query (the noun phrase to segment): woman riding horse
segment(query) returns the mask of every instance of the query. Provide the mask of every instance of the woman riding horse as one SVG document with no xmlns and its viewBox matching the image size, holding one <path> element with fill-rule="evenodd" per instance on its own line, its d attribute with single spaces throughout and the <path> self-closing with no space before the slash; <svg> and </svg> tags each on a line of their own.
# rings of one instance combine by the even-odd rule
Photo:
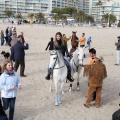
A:
<svg viewBox="0 0 120 120">
<path fill-rule="evenodd" d="M 54 50 L 60 50 L 62 53 L 64 57 L 64 59 L 66 63 L 68 68 L 68 72 L 67 79 L 71 82 L 75 81 L 74 80 L 71 75 L 71 65 L 68 59 L 70 58 L 68 51 L 67 44 L 62 38 L 62 34 L 59 32 L 57 32 L 55 36 L 54 46 Z M 48 67 L 49 71 L 48 69 L 48 74 L 45 78 L 46 80 L 50 80 L 51 71 Z M 67 58 L 65 55 L 66 52 Z"/>
<path fill-rule="evenodd" d="M 70 51 L 70 53 L 72 53 L 76 50 L 78 46 L 78 41 L 77 43 L 78 37 L 76 36 L 76 32 L 72 31 L 71 46 L 72 46 L 72 47 Z"/>
</svg>

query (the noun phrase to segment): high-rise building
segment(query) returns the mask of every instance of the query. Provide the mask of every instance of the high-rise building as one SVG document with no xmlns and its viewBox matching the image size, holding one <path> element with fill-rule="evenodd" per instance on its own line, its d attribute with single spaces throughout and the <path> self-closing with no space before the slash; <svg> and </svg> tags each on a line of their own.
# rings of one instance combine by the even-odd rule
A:
<svg viewBox="0 0 120 120">
<path fill-rule="evenodd" d="M 51 8 L 52 7 L 51 9 L 55 8 L 59 8 L 72 7 L 77 8 L 75 9 L 80 10 L 82 6 L 81 5 L 81 1 L 83 0 L 51 0 L 52 4 Z"/>
<path fill-rule="evenodd" d="M 14 12 L 15 13 L 35 13 L 40 12 L 45 13 L 49 11 L 49 4 L 50 4 L 49 0 L 0 0 L 0 11 L 10 10 Z"/>
</svg>

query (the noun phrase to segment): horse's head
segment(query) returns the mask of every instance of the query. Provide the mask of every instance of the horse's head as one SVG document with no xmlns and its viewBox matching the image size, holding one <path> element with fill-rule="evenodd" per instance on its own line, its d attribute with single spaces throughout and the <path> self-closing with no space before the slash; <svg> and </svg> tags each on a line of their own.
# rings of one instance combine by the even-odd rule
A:
<svg viewBox="0 0 120 120">
<path fill-rule="evenodd" d="M 84 52 L 84 49 L 82 48 L 78 48 L 77 51 L 78 59 L 79 65 L 83 65 Z"/>
<path fill-rule="evenodd" d="M 77 31 L 72 31 L 72 36 L 76 36 Z"/>
<path fill-rule="evenodd" d="M 50 57 L 49 68 L 52 69 L 54 68 L 58 58 L 57 51 L 54 50 L 50 52 Z"/>
</svg>

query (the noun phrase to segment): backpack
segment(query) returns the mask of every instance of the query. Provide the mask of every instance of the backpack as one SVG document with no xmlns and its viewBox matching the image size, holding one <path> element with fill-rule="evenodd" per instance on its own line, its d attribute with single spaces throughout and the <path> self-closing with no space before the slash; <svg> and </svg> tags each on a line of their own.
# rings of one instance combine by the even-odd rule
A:
<svg viewBox="0 0 120 120">
<path fill-rule="evenodd" d="M 120 120 L 120 109 L 118 110 L 117 111 L 113 113 L 112 118 L 112 120 Z"/>
</svg>

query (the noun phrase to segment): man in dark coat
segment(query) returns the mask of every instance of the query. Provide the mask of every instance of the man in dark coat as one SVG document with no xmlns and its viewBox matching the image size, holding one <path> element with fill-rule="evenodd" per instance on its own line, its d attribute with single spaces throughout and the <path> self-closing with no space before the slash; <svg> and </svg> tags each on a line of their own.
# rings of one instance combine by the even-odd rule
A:
<svg viewBox="0 0 120 120">
<path fill-rule="evenodd" d="M 12 57 L 13 55 L 12 59 L 13 57 L 15 61 L 14 70 L 17 71 L 20 64 L 21 68 L 20 69 L 20 76 L 22 77 L 26 77 L 26 75 L 24 75 L 25 65 L 25 51 L 23 51 L 28 49 L 28 44 L 25 43 L 25 47 L 22 43 L 22 39 L 20 35 L 18 38 L 18 42 L 12 47 Z"/>
</svg>

